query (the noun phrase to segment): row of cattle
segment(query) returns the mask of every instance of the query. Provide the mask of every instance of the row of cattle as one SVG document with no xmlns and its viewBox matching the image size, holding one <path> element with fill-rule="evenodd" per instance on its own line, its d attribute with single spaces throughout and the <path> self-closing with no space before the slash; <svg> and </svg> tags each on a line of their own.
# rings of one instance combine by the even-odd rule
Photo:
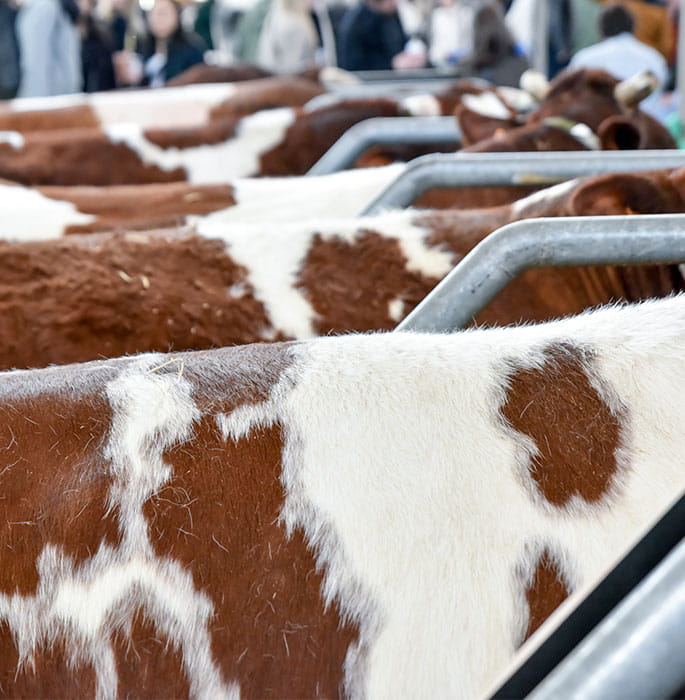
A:
<svg viewBox="0 0 685 700">
<path fill-rule="evenodd" d="M 522 197 L 508 190 L 431 192 L 411 210 L 354 218 L 404 168 L 400 164 L 317 177 L 249 178 L 277 151 L 291 173 L 303 173 L 342 129 L 364 117 L 413 112 L 455 114 L 469 150 L 672 147 L 669 135 L 635 106 L 642 86 L 627 91 L 608 75 L 587 70 L 563 77 L 544 92 L 536 109 L 521 113 L 526 96 L 461 83 L 439 96 L 336 104 L 318 109 L 282 104 L 264 94 L 265 80 L 234 85 L 169 89 L 163 97 L 113 95 L 78 105 L 7 104 L 0 112 L 0 170 L 10 181 L 0 186 L 0 369 L 22 368 L 0 374 L 0 693 L 10 697 L 358 697 L 479 697 L 489 688 L 518 650 L 559 604 L 589 586 L 685 485 L 680 462 L 684 386 L 685 299 L 681 296 L 540 325 L 439 336 L 376 333 L 316 339 L 312 336 L 393 328 L 472 247 L 500 225 L 535 216 L 685 212 L 685 169 L 581 178 Z M 479 326 L 548 320 L 618 299 L 633 301 L 683 290 L 682 276 L 676 267 L 542 269 L 526 273 L 474 320 Z M 199 93 L 224 90 L 223 105 L 257 103 L 271 112 L 213 118 L 220 108 Z M 261 119 L 288 128 L 266 151 L 259 130 L 240 140 Z M 139 117 L 135 139 L 111 145 L 121 114 Z M 209 166 L 198 180 L 176 159 L 193 151 Z M 153 128 L 156 107 L 167 113 L 164 129 Z M 374 152 L 367 163 L 398 155 Z"/>
</svg>

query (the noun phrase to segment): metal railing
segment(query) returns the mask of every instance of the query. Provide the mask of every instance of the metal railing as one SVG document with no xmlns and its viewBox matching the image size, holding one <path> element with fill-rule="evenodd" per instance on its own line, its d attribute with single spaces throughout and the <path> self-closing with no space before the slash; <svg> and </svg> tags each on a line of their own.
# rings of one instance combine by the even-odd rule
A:
<svg viewBox="0 0 685 700">
<path fill-rule="evenodd" d="M 362 153 L 369 148 L 377 145 L 422 144 L 445 142 L 453 142 L 456 149 L 461 141 L 461 132 L 454 117 L 379 117 L 365 120 L 350 127 L 307 173 L 307 175 L 325 175 L 351 167 Z"/>
<path fill-rule="evenodd" d="M 494 186 L 549 184 L 585 175 L 596 175 L 615 172 L 685 167 L 685 151 L 671 150 L 644 150 L 640 151 L 571 151 L 555 152 L 438 154 L 423 156 L 410 162 L 402 174 L 383 191 L 360 215 L 377 214 L 384 210 L 410 206 L 418 197 L 433 188 L 441 187 Z"/>
<path fill-rule="evenodd" d="M 467 324 L 513 279 L 529 268 L 545 266 L 655 264 L 674 264 L 685 262 L 685 214 L 667 215 L 613 216 L 542 218 L 519 221 L 502 227 L 480 242 L 426 297 L 395 329 L 424 332 L 442 332 L 454 330 Z"/>
</svg>

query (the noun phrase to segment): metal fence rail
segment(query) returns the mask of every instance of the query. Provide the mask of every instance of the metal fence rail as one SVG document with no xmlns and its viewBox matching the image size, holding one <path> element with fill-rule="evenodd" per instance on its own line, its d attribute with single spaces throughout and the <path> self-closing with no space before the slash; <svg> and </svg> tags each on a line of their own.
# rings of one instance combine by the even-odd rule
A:
<svg viewBox="0 0 685 700">
<path fill-rule="evenodd" d="M 668 556 L 603 622 L 527 697 L 531 700 L 555 700 L 559 698 L 583 700 L 620 700 L 627 698 L 642 700 L 671 697 L 685 682 L 685 539 Z"/>
<path fill-rule="evenodd" d="M 514 153 L 475 153 L 439 154 L 423 156 L 410 162 L 405 171 L 380 194 L 361 214 L 370 215 L 379 213 L 384 210 L 409 206 L 421 195 L 435 187 L 493 186 L 548 184 L 586 175 L 681 167 L 685 166 L 685 152 L 674 150 L 645 150 L 641 151 L 577 151 Z"/>
<path fill-rule="evenodd" d="M 309 175 L 325 175 L 350 167 L 365 150 L 376 145 L 421 144 L 444 142 L 454 142 L 456 148 L 461 141 L 461 132 L 454 117 L 379 117 L 365 120 L 350 127 L 307 173 Z"/>
<path fill-rule="evenodd" d="M 685 214 L 667 215 L 615 216 L 543 218 L 519 221 L 500 228 L 477 245 L 395 329 L 425 332 L 443 332 L 456 329 L 468 323 L 514 278 L 529 268 L 552 265 L 561 266 L 582 265 L 673 264 L 685 262 Z"/>
</svg>

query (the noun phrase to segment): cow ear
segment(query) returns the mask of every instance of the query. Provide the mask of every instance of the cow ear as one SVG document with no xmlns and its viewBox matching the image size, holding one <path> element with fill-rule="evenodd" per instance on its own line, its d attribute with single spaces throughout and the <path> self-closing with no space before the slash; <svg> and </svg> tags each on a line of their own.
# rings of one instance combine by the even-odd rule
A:
<svg viewBox="0 0 685 700">
<path fill-rule="evenodd" d="M 518 126 L 516 119 L 504 119 L 487 116 L 469 109 L 463 105 L 458 105 L 455 111 L 455 116 L 462 134 L 462 147 L 470 146 L 495 135 L 497 131 L 508 130 Z"/>
<path fill-rule="evenodd" d="M 670 211 L 668 203 L 655 183 L 649 179 L 639 175 L 627 174 L 612 174 L 596 178 L 576 189 L 569 203 L 570 215 L 579 216 L 666 213 Z"/>
<path fill-rule="evenodd" d="M 600 123 L 597 133 L 600 140 L 602 150 L 635 150 L 641 147 L 642 135 L 639 126 L 634 120 L 621 116 L 611 116 Z"/>
</svg>

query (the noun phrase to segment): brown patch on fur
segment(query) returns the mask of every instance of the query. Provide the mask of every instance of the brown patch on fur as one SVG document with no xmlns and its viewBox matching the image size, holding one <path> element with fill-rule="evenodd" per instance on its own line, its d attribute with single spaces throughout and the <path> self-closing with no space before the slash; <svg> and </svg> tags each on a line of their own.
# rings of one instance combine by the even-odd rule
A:
<svg viewBox="0 0 685 700">
<path fill-rule="evenodd" d="M 214 121 L 204 125 L 195 127 L 157 129 L 148 129 L 144 131 L 144 137 L 151 143 L 163 149 L 184 149 L 193 148 L 204 145 L 216 145 L 235 137 L 238 119 L 229 119 L 231 120 Z"/>
<path fill-rule="evenodd" d="M 113 644 L 118 682 L 118 697 L 133 700 L 137 698 L 187 698 L 191 696 L 188 680 L 184 672 L 183 655 L 181 651 L 165 639 L 163 634 L 154 629 L 154 625 L 139 612 L 134 617 L 130 632 L 126 634 L 120 633 L 115 636 Z"/>
<path fill-rule="evenodd" d="M 0 257 L 3 273 L 0 285 L 0 367 L 25 366 L 43 366 L 51 362 L 64 363 L 152 350 L 196 349 L 258 341 L 272 328 L 262 304 L 254 298 L 245 269 L 235 264 L 225 250 L 223 242 L 201 238 L 185 231 L 150 234 L 73 236 L 60 240 L 36 243 L 0 244 Z"/>
<path fill-rule="evenodd" d="M 455 142 L 437 142 L 429 144 L 403 144 L 384 146 L 375 146 L 368 149 L 357 158 L 354 167 L 378 167 L 397 162 L 405 162 L 421 156 L 436 153 L 454 153 L 458 146 Z"/>
<path fill-rule="evenodd" d="M 542 188 L 527 186 L 526 187 L 514 186 L 510 187 L 474 187 L 452 188 L 434 188 L 423 194 L 411 205 L 416 208 L 429 209 L 444 209 L 448 208 L 465 209 L 473 209 L 483 207 L 492 207 L 511 203 Z"/>
<path fill-rule="evenodd" d="M 54 109 L 22 111 L 0 110 L 0 131 L 16 131 L 23 133 L 38 131 L 52 131 L 62 129 L 87 128 L 99 127 L 100 123 L 95 113 L 90 106 L 84 105 Z"/>
<path fill-rule="evenodd" d="M 338 139 L 342 134 L 355 124 L 366 119 L 377 117 L 398 117 L 400 112 L 398 105 L 395 101 L 385 99 L 347 100 L 309 112 L 299 112 L 294 122 L 285 133 L 282 142 L 260 156 L 260 174 L 271 176 L 305 174 Z"/>
<path fill-rule="evenodd" d="M 6 594 L 34 594 L 38 583 L 37 559 L 46 546 L 52 544 L 79 564 L 95 554 L 102 543 L 117 545 L 119 538 L 116 509 L 108 511 L 107 499 L 110 482 L 106 462 L 98 455 L 106 440 L 111 416 L 109 404 L 104 397 L 93 394 L 80 397 L 43 396 L 40 400 L 20 399 L 3 402 L 0 409 L 0 548 L 4 553 L 3 566 L 0 570 L 0 591 Z"/>
<path fill-rule="evenodd" d="M 525 642 L 569 595 L 570 591 L 554 558 L 546 549 L 539 558 L 534 573 L 533 577 L 528 586 L 525 593 L 529 609 L 529 616 L 527 629 L 521 643 Z"/>
<path fill-rule="evenodd" d="M 96 674 L 91 664 L 80 664 L 77 670 L 70 668 L 69 663 L 71 656 L 63 641 L 58 640 L 50 643 L 50 649 L 41 648 L 32 658 L 33 662 L 22 665 L 21 670 L 17 671 L 19 655 L 8 626 L 0 621 L 0 696 L 20 700 L 34 700 L 38 698 L 47 698 L 65 700 L 72 700 L 76 698 L 96 698 Z"/>
<path fill-rule="evenodd" d="M 508 130 L 500 136 L 496 135 L 463 149 L 462 152 L 507 152 L 530 151 L 580 151 L 588 149 L 581 142 L 564 129 L 559 127 L 541 123 L 534 123 Z"/>
<path fill-rule="evenodd" d="M 79 212 L 97 217 L 91 223 L 68 226 L 65 233 L 88 233 L 106 231 L 148 229 L 181 226 L 189 215 L 203 215 L 235 205 L 234 191 L 232 185 L 193 185 L 186 183 L 164 183 L 130 186 L 125 185 L 106 187 L 46 187 L 38 189 L 42 194 L 54 200 L 71 202 Z"/>
<path fill-rule="evenodd" d="M 318 83 L 308 79 L 296 77 L 284 77 L 280 76 L 250 81 L 237 86 L 236 93 L 224 102 L 210 110 L 210 121 L 246 116 L 262 110 L 284 107 L 301 107 L 311 99 L 325 92 L 324 88 Z"/>
<path fill-rule="evenodd" d="M 517 369 L 510 375 L 506 401 L 502 408 L 502 414 L 513 429 L 531 438 L 537 447 L 539 453 L 530 460 L 529 472 L 540 494 L 550 503 L 556 506 L 565 506 L 575 495 L 589 502 L 598 502 L 607 494 L 618 468 L 616 457 L 624 413 L 615 415 L 591 383 L 586 371 L 587 364 L 592 358 L 591 353 L 567 344 L 562 343 L 546 348 L 543 366 L 532 369 Z"/>
<path fill-rule="evenodd" d="M 136 152 L 122 143 L 112 143 L 104 132 L 98 129 L 71 129 L 53 132 L 40 132 L 27 134 L 23 148 L 15 149 L 7 144 L 0 144 L 0 176 L 26 185 L 108 185 L 182 181 L 188 179 L 183 168 L 164 170 L 154 165 L 144 163 Z"/>
<path fill-rule="evenodd" d="M 224 66 L 220 65 L 210 65 L 202 63 L 193 66 L 166 82 L 164 87 L 175 87 L 203 83 L 228 83 L 258 80 L 272 75 L 270 72 L 259 67 L 251 64 Z"/>
<path fill-rule="evenodd" d="M 346 650 L 355 641 L 357 632 L 341 619 L 335 603 L 325 610 L 321 596 L 322 575 L 301 531 L 295 531 L 288 537 L 279 519 L 285 499 L 281 481 L 283 438 L 279 426 L 259 428 L 236 442 L 224 439 L 215 421 L 216 413 L 228 413 L 241 405 L 264 401 L 290 361 L 282 345 L 241 347 L 229 350 L 221 363 L 230 362 L 236 380 L 217 398 L 206 379 L 207 389 L 198 389 L 194 397 L 204 415 L 190 441 L 168 451 L 163 458 L 173 469 L 173 478 L 144 507 L 152 543 L 159 556 L 177 559 L 190 571 L 198 589 L 209 595 L 216 609 L 210 628 L 214 655 L 226 682 L 238 681 L 244 697 L 332 697 L 340 694 Z M 192 357 L 185 368 L 193 373 Z M 253 366 L 262 368 L 259 375 L 249 369 Z"/>
<path fill-rule="evenodd" d="M 317 234 L 314 238 L 299 274 L 297 286 L 301 288 L 317 313 L 315 326 L 318 333 L 393 329 L 398 322 L 389 315 L 389 302 L 399 298 L 403 301 L 405 314 L 418 304 L 439 280 L 426 277 L 420 273 L 407 270 L 407 262 L 398 242 L 371 231 L 362 231 L 352 244 L 337 237 L 327 241 Z"/>
</svg>

